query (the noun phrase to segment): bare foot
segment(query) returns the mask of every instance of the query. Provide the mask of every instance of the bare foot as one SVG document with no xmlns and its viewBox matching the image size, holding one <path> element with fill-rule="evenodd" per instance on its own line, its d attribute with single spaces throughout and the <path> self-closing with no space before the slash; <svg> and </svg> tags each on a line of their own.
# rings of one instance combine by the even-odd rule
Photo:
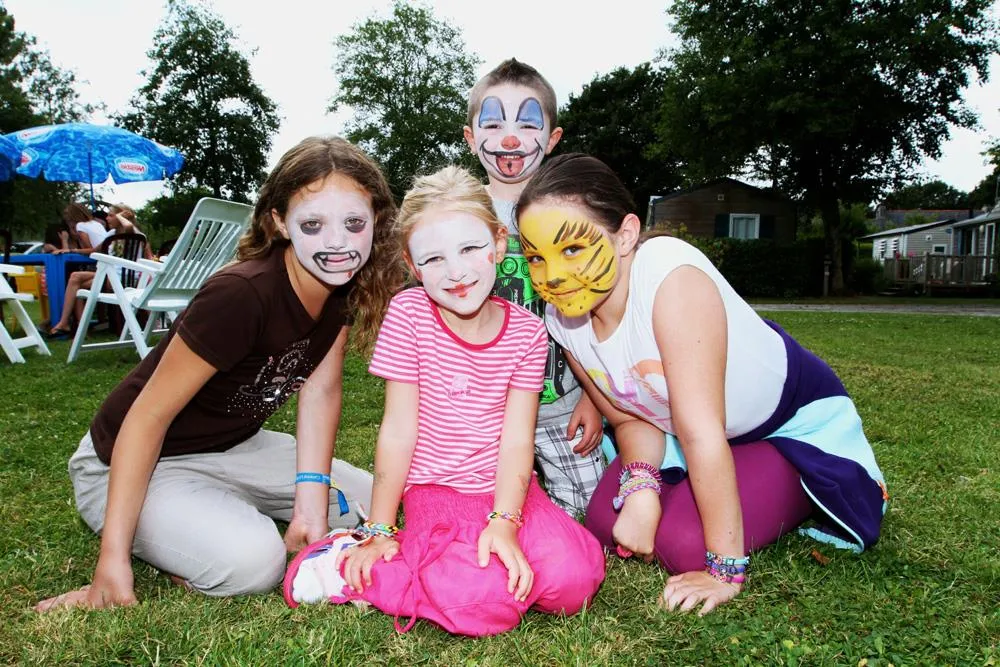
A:
<svg viewBox="0 0 1000 667">
<path fill-rule="evenodd" d="M 171 582 L 191 592 L 195 592 L 196 590 L 188 581 L 178 576 L 174 575 L 168 575 Z"/>
</svg>

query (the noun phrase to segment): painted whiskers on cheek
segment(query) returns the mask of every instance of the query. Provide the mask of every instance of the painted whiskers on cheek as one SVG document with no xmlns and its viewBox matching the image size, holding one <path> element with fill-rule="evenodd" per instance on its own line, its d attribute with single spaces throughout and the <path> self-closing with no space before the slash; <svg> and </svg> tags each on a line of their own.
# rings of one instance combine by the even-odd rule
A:
<svg viewBox="0 0 1000 667">
<path fill-rule="evenodd" d="M 585 220 L 571 220 L 563 216 L 551 214 L 531 217 L 522 221 L 521 240 L 526 252 L 533 258 L 529 265 L 532 283 L 543 299 L 553 304 L 567 316 L 576 316 L 589 312 L 613 288 L 617 272 L 617 256 L 609 239 L 598 224 Z M 544 234 L 548 234 L 548 240 L 541 240 Z"/>
</svg>

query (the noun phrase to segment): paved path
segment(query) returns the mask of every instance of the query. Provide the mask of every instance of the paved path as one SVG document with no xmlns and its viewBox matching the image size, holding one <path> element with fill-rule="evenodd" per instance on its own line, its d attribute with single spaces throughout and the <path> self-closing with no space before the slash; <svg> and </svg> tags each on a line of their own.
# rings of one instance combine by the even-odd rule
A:
<svg viewBox="0 0 1000 667">
<path fill-rule="evenodd" d="M 772 304 L 751 304 L 756 311 L 790 311 L 813 312 L 914 314 L 961 315 L 983 317 L 1000 317 L 1000 306 L 986 305 L 966 305 L 958 303 L 954 305 L 889 304 L 815 304 L 776 303 Z"/>
</svg>

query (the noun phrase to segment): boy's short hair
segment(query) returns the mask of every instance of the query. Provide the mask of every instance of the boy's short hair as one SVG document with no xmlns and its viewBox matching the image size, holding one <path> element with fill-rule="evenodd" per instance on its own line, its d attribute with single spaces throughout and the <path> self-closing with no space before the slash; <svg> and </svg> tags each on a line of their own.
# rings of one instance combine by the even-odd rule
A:
<svg viewBox="0 0 1000 667">
<path fill-rule="evenodd" d="M 531 88 L 538 94 L 542 109 L 552 126 L 556 127 L 557 113 L 557 103 L 555 91 L 546 79 L 534 68 L 513 58 L 504 61 L 480 79 L 470 91 L 469 98 L 467 120 L 468 126 L 473 127 L 475 116 L 481 105 L 486 90 L 497 85 L 507 83 Z"/>
</svg>

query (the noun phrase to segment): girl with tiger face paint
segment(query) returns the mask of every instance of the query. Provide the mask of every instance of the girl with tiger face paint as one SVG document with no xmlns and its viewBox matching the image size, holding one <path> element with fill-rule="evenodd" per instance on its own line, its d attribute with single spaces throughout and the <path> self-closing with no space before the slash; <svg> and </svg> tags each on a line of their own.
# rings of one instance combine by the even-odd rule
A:
<svg viewBox="0 0 1000 667">
<path fill-rule="evenodd" d="M 583 315 L 594 309 L 610 292 L 617 280 L 619 260 L 615 244 L 607 232 L 581 208 L 553 203 L 532 205 L 521 217 L 520 226 L 525 257 L 528 263 L 532 285 L 545 301 L 553 304 L 563 314 L 570 317 Z"/>
<path fill-rule="evenodd" d="M 533 287 L 557 312 L 548 311 L 545 320 L 550 336 L 563 349 L 570 368 L 615 432 L 618 451 L 594 491 L 587 509 L 586 525 L 604 545 L 624 558 L 656 559 L 671 572 L 658 603 L 668 610 L 707 612 L 739 595 L 748 575 L 751 550 L 766 546 L 811 517 L 816 524 L 802 530 L 815 539 L 858 552 L 876 543 L 889 494 L 853 403 L 831 368 L 776 325 L 759 317 L 700 250 L 677 238 L 659 237 L 640 242 L 634 201 L 617 176 L 599 160 L 582 154 L 564 154 L 545 162 L 527 184 L 515 206 Z"/>
</svg>

